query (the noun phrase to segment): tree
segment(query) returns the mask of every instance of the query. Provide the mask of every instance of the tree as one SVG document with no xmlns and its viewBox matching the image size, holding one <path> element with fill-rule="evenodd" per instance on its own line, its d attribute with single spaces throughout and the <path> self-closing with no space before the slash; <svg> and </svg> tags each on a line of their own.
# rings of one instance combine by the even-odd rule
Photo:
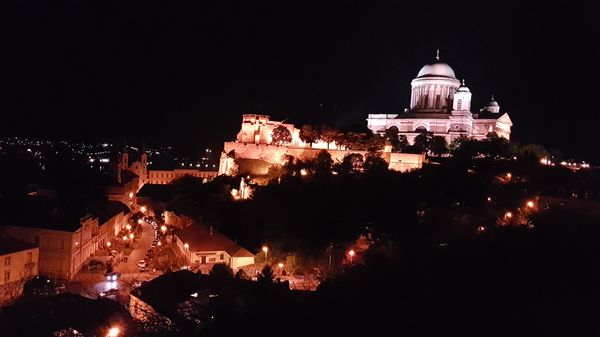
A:
<svg viewBox="0 0 600 337">
<path fill-rule="evenodd" d="M 291 143 L 292 139 L 292 136 L 289 130 L 285 126 L 281 125 L 280 125 L 275 128 L 274 129 L 272 133 L 272 141 L 277 144 L 279 145 Z"/>
<path fill-rule="evenodd" d="M 377 134 L 373 134 L 369 138 L 366 143 L 366 150 L 370 152 L 377 152 L 382 151 L 385 145 L 386 139 L 386 138 L 381 136 Z"/>
<path fill-rule="evenodd" d="M 440 156 L 449 152 L 447 145 L 447 143 L 445 137 L 441 136 L 434 136 L 431 142 L 430 147 L 431 152 L 439 157 Z"/>
<path fill-rule="evenodd" d="M 300 131 L 299 136 L 302 141 L 311 145 L 309 146 L 312 148 L 313 143 L 319 139 L 319 131 L 317 128 L 310 125 L 303 125 Z"/>
<path fill-rule="evenodd" d="M 350 153 L 343 158 L 342 162 L 337 166 L 339 173 L 344 174 L 348 174 L 361 172 L 363 168 L 364 163 L 364 159 L 362 155 L 357 153 Z"/>
<path fill-rule="evenodd" d="M 23 287 L 23 296 L 27 298 L 41 298 L 55 295 L 56 291 L 54 286 L 51 281 L 47 277 L 41 276 L 37 276 L 26 281 Z"/>
<path fill-rule="evenodd" d="M 365 173 L 370 174 L 382 174 L 388 172 L 388 163 L 384 159 L 380 157 L 379 153 L 373 152 L 367 153 L 366 159 L 363 166 Z"/>
<path fill-rule="evenodd" d="M 223 263 L 218 263 L 213 265 L 212 269 L 209 271 L 209 275 L 213 277 L 215 280 L 222 281 L 227 281 L 233 278 L 233 272 L 231 268 L 227 265 Z"/>
<path fill-rule="evenodd" d="M 398 147 L 393 149 L 395 150 L 394 151 L 404 152 L 408 150 L 410 147 L 410 145 L 407 139 L 406 135 L 399 135 L 398 138 Z"/>
<path fill-rule="evenodd" d="M 257 282 L 260 284 L 266 285 L 270 285 L 274 283 L 274 271 L 268 264 L 263 267 L 261 271 L 257 276 Z"/>
<path fill-rule="evenodd" d="M 366 149 L 365 140 L 367 137 L 366 133 L 348 132 L 345 135 L 345 144 L 347 149 L 350 150 L 364 150 Z"/>
<path fill-rule="evenodd" d="M 386 130 L 385 135 L 386 140 L 391 144 L 393 149 L 394 149 L 398 148 L 399 144 L 399 140 L 398 135 L 399 131 L 397 127 L 393 126 Z"/>
<path fill-rule="evenodd" d="M 433 140 L 433 133 L 431 132 L 423 132 L 416 136 L 413 143 L 413 145 L 414 149 L 418 152 L 420 153 L 429 151 Z"/>
<path fill-rule="evenodd" d="M 323 150 L 318 153 L 314 163 L 314 167 L 315 175 L 320 176 L 326 176 L 331 174 L 331 170 L 333 162 L 331 155 L 327 150 Z"/>
<path fill-rule="evenodd" d="M 322 132 L 321 137 L 321 139 L 327 143 L 327 149 L 329 149 L 330 143 L 334 142 L 338 140 L 340 136 L 340 132 L 336 129 L 326 126 L 321 128 Z"/>
</svg>

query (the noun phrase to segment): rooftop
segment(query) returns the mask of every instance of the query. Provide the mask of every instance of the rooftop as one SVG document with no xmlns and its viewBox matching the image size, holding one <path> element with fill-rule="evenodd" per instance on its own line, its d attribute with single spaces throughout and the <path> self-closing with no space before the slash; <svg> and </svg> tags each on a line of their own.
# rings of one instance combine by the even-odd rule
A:
<svg viewBox="0 0 600 337">
<path fill-rule="evenodd" d="M 28 243 L 15 239 L 7 237 L 2 237 L 0 240 L 0 255 L 3 255 L 21 251 L 36 248 L 36 246 L 32 244 Z"/>
<path fill-rule="evenodd" d="M 226 251 L 231 257 L 253 257 L 253 254 L 225 236 L 217 231 L 198 223 L 194 223 L 176 234 L 182 242 L 189 244 L 191 251 Z"/>
</svg>

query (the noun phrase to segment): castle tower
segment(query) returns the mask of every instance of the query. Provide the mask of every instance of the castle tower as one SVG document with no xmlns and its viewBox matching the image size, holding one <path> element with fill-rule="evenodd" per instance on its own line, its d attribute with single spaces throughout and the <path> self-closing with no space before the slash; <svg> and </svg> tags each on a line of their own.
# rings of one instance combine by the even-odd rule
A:
<svg viewBox="0 0 600 337">
<path fill-rule="evenodd" d="M 472 95 L 469 89 L 465 84 L 464 78 L 462 84 L 457 90 L 453 97 L 453 106 L 452 111 L 470 111 L 471 101 L 471 97 Z"/>
</svg>

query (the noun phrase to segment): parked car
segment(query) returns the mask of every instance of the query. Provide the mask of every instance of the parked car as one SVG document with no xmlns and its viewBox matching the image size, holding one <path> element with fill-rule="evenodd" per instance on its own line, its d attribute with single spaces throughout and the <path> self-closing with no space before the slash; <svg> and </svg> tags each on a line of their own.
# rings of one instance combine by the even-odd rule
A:
<svg viewBox="0 0 600 337">
<path fill-rule="evenodd" d="M 111 272 L 106 274 L 106 277 L 108 281 L 116 281 L 121 275 L 121 273 L 119 272 Z"/>
</svg>

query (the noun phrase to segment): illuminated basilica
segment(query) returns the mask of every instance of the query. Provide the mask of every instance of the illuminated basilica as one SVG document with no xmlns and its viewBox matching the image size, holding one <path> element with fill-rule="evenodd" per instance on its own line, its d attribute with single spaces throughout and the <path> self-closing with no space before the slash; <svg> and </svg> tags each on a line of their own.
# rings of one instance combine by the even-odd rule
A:
<svg viewBox="0 0 600 337">
<path fill-rule="evenodd" d="M 399 114 L 369 114 L 367 120 L 369 129 L 374 133 L 383 133 L 390 129 L 397 131 L 399 135 L 405 135 L 411 144 L 418 134 L 425 131 L 432 132 L 436 136 L 444 136 L 448 143 L 461 136 L 483 139 L 490 132 L 494 132 L 504 138 L 510 139 L 512 122 L 507 113 L 501 113 L 499 103 L 492 98 L 479 112 L 471 112 L 471 92 L 464 82 L 457 79 L 454 70 L 447 64 L 439 61 L 439 50 L 435 62 L 423 66 L 411 83 L 411 93 L 410 108 Z"/>
</svg>

